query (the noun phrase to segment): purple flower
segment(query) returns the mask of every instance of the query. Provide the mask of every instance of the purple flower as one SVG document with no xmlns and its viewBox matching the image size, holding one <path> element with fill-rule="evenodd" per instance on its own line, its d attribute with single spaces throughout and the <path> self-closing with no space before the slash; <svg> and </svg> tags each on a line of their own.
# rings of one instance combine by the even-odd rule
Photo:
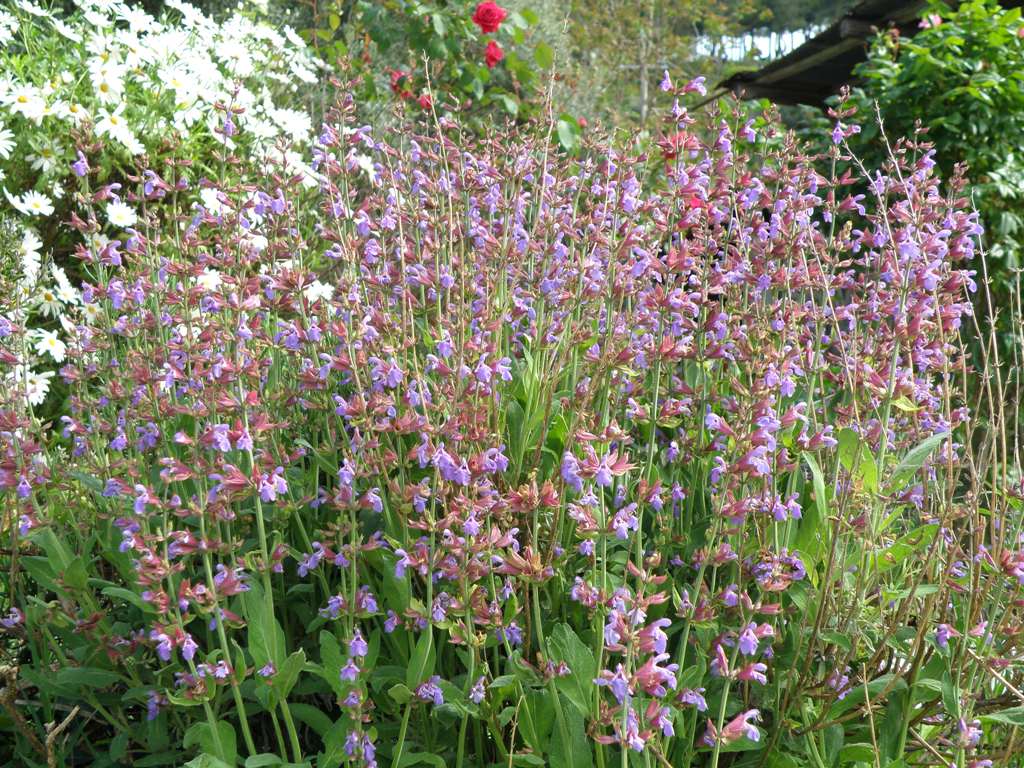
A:
<svg viewBox="0 0 1024 768">
<path fill-rule="evenodd" d="M 754 631 L 757 625 L 751 622 L 739 637 L 739 649 L 745 655 L 753 655 L 757 652 L 759 640 Z"/>
<path fill-rule="evenodd" d="M 156 650 L 158 656 L 161 660 L 166 662 L 170 660 L 173 649 L 173 642 L 169 636 L 164 632 L 156 630 L 152 630 L 150 634 L 150 639 L 157 642 Z"/>
<path fill-rule="evenodd" d="M 21 610 L 16 607 L 12 607 L 6 617 L 0 618 L 0 626 L 12 631 L 15 627 L 24 622 L 24 615 Z"/>
<path fill-rule="evenodd" d="M 193 659 L 198 648 L 197 644 L 189 634 L 186 634 L 181 646 L 182 657 L 187 661 L 191 661 Z"/>
<path fill-rule="evenodd" d="M 507 641 L 509 645 L 514 647 L 522 645 L 524 637 L 522 630 L 514 620 L 507 628 L 499 627 L 496 630 L 496 634 L 499 640 Z"/>
<path fill-rule="evenodd" d="M 86 158 L 80 150 L 77 153 L 77 160 L 70 165 L 75 176 L 80 178 L 85 176 L 89 170 L 89 166 Z"/>
<path fill-rule="evenodd" d="M 421 700 L 425 702 L 432 702 L 434 707 L 441 706 L 444 702 L 443 694 L 438 684 L 440 681 L 440 676 L 434 675 L 427 681 L 421 684 L 416 688 L 415 695 Z"/>
<path fill-rule="evenodd" d="M 297 570 L 299 576 L 304 578 L 313 570 L 318 567 L 324 554 L 324 549 L 322 544 L 318 541 L 313 541 L 312 546 L 313 552 L 303 555 L 299 563 Z"/>
<path fill-rule="evenodd" d="M 283 474 L 283 467 L 277 467 L 272 474 L 264 473 L 261 477 L 259 486 L 260 498 L 265 502 L 275 502 L 279 495 L 282 495 L 288 492 L 288 486 Z"/>
<path fill-rule="evenodd" d="M 578 460 L 571 453 L 566 452 L 563 457 L 561 468 L 561 476 L 564 482 L 577 493 L 581 493 L 583 480 L 579 473 L 580 467 Z"/>
<path fill-rule="evenodd" d="M 154 721 L 159 715 L 161 708 L 168 703 L 166 698 L 154 690 L 148 691 L 147 706 L 147 721 Z"/>
<path fill-rule="evenodd" d="M 342 681 L 353 682 L 359 677 L 359 667 L 355 664 L 354 660 L 350 658 L 346 665 L 340 670 L 339 676 Z"/>
<path fill-rule="evenodd" d="M 144 515 L 146 510 L 146 506 L 151 500 L 146 487 L 140 484 L 136 484 L 134 488 L 136 495 L 133 506 L 135 514 L 140 515 Z"/>
<path fill-rule="evenodd" d="M 747 681 L 752 681 L 757 682 L 763 685 L 767 683 L 767 678 L 765 674 L 767 670 L 767 665 L 761 662 L 747 664 L 737 675 L 737 679 Z"/>
<path fill-rule="evenodd" d="M 622 664 L 620 662 L 617 666 L 614 674 L 608 670 L 602 670 L 599 677 L 594 680 L 595 685 L 608 687 L 620 705 L 623 703 L 626 697 L 630 692 L 629 679 L 626 675 Z"/>
<path fill-rule="evenodd" d="M 725 606 L 730 607 L 737 607 L 739 600 L 736 584 L 730 584 L 722 593 L 721 598 Z"/>
<path fill-rule="evenodd" d="M 469 695 L 469 699 L 475 704 L 480 704 L 484 699 L 486 694 L 485 687 L 485 676 L 480 676 L 471 689 Z"/>
<path fill-rule="evenodd" d="M 936 642 L 939 647 L 943 649 L 948 649 L 950 639 L 959 636 L 959 633 L 949 624 L 942 623 L 937 626 L 936 631 Z"/>
<path fill-rule="evenodd" d="M 961 717 L 958 722 L 958 741 L 959 745 L 966 748 L 975 747 L 980 742 L 983 732 L 980 726 L 980 721 L 976 719 L 969 722 Z"/>
<path fill-rule="evenodd" d="M 611 525 L 618 539 L 623 540 L 627 539 L 630 531 L 635 532 L 639 530 L 639 521 L 635 513 L 637 507 L 637 503 L 631 503 L 617 512 L 613 517 Z"/>
<path fill-rule="evenodd" d="M 703 687 L 695 689 L 687 688 L 680 691 L 677 697 L 677 701 L 681 704 L 695 707 L 698 711 L 703 712 L 707 710 L 707 704 L 704 695 L 705 690 Z"/>
</svg>

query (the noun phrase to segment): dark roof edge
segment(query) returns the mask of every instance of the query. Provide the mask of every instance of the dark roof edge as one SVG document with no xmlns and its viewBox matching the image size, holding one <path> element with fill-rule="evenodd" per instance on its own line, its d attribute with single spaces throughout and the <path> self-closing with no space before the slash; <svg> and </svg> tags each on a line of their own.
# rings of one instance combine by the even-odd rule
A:
<svg viewBox="0 0 1024 768">
<path fill-rule="evenodd" d="M 740 71 L 717 85 L 719 89 L 730 90 L 740 98 L 767 98 L 784 103 L 821 103 L 823 99 L 820 91 L 812 90 L 801 93 L 799 88 L 786 87 L 786 81 L 813 67 L 818 67 L 859 46 L 878 30 L 893 25 L 900 27 L 901 33 L 912 34 L 916 31 L 918 18 L 927 5 L 926 0 L 911 0 L 907 2 L 894 2 L 883 0 L 864 0 L 853 7 L 842 17 L 826 29 L 786 55 L 771 62 L 758 70 Z M 837 73 L 843 78 L 836 87 L 848 79 L 850 72 Z"/>
</svg>

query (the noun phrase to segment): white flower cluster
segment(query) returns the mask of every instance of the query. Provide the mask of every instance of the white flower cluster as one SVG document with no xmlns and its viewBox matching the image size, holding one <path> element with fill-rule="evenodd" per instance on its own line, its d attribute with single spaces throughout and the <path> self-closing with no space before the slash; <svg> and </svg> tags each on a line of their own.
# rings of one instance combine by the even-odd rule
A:
<svg viewBox="0 0 1024 768">
<path fill-rule="evenodd" d="M 104 154 L 123 161 L 157 147 L 171 134 L 178 134 L 184 147 L 224 143 L 237 150 L 259 154 L 271 151 L 281 140 L 296 148 L 285 151 L 284 162 L 316 183 L 298 152 L 311 140 L 312 122 L 308 112 L 286 106 L 300 101 L 302 90 L 318 80 L 319 63 L 292 29 L 279 30 L 237 14 L 222 22 L 216 22 L 182 0 L 167 0 L 168 14 L 158 19 L 120 0 L 75 0 L 79 10 L 66 17 L 27 0 L 13 0 L 0 9 L 0 212 L 16 215 L 21 227 L 19 291 L 13 307 L 0 306 L 0 317 L 31 327 L 46 326 L 32 331 L 37 367 L 61 362 L 67 350 L 54 326 L 70 330 L 83 308 L 78 292 L 45 254 L 41 233 L 55 228 L 42 226 L 55 213 L 55 201 L 63 197 L 76 153 L 70 130 L 90 124 L 93 135 L 104 142 Z M 105 206 L 107 231 L 114 236 L 136 224 L 136 210 L 117 196 Z M 29 382 L 29 402 L 39 405 L 47 395 L 50 377 L 28 367 L 20 371 L 22 382 Z M 232 119 L 242 138 L 237 148 L 230 132 L 222 132 L 224 114 L 215 104 L 237 107 Z M 108 237 L 101 233 L 93 245 L 104 246 Z"/>
</svg>

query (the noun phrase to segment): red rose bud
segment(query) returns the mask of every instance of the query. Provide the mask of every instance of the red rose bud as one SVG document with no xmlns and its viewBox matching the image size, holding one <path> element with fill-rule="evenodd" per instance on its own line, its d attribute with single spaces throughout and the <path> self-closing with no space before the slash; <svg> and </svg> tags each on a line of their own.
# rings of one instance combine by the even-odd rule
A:
<svg viewBox="0 0 1024 768">
<path fill-rule="evenodd" d="M 492 68 L 504 58 L 504 53 L 499 44 L 496 41 L 492 40 L 488 42 L 485 53 L 485 63 L 488 68 Z"/>
</svg>

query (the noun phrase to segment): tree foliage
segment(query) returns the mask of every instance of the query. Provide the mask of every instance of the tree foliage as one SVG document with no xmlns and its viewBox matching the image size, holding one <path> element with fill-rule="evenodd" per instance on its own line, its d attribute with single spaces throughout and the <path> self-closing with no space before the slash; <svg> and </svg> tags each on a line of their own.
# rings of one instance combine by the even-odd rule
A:
<svg viewBox="0 0 1024 768">
<path fill-rule="evenodd" d="M 970 0 L 954 10 L 933 2 L 922 24 L 925 28 L 912 38 L 901 37 L 894 31 L 878 35 L 867 61 L 857 70 L 863 86 L 854 92 L 853 99 L 864 116 L 873 114 L 876 103 L 887 132 L 911 133 L 919 123 L 936 150 L 936 159 L 946 173 L 957 163 L 967 163 L 973 183 L 973 202 L 983 214 L 992 255 L 1006 270 L 1020 266 L 1024 228 L 1024 155 L 1020 149 L 1024 125 L 1024 31 L 1020 8 L 1004 9 L 992 0 Z M 866 119 L 859 144 L 868 152 L 883 152 L 877 140 L 879 129 L 874 120 Z"/>
</svg>

